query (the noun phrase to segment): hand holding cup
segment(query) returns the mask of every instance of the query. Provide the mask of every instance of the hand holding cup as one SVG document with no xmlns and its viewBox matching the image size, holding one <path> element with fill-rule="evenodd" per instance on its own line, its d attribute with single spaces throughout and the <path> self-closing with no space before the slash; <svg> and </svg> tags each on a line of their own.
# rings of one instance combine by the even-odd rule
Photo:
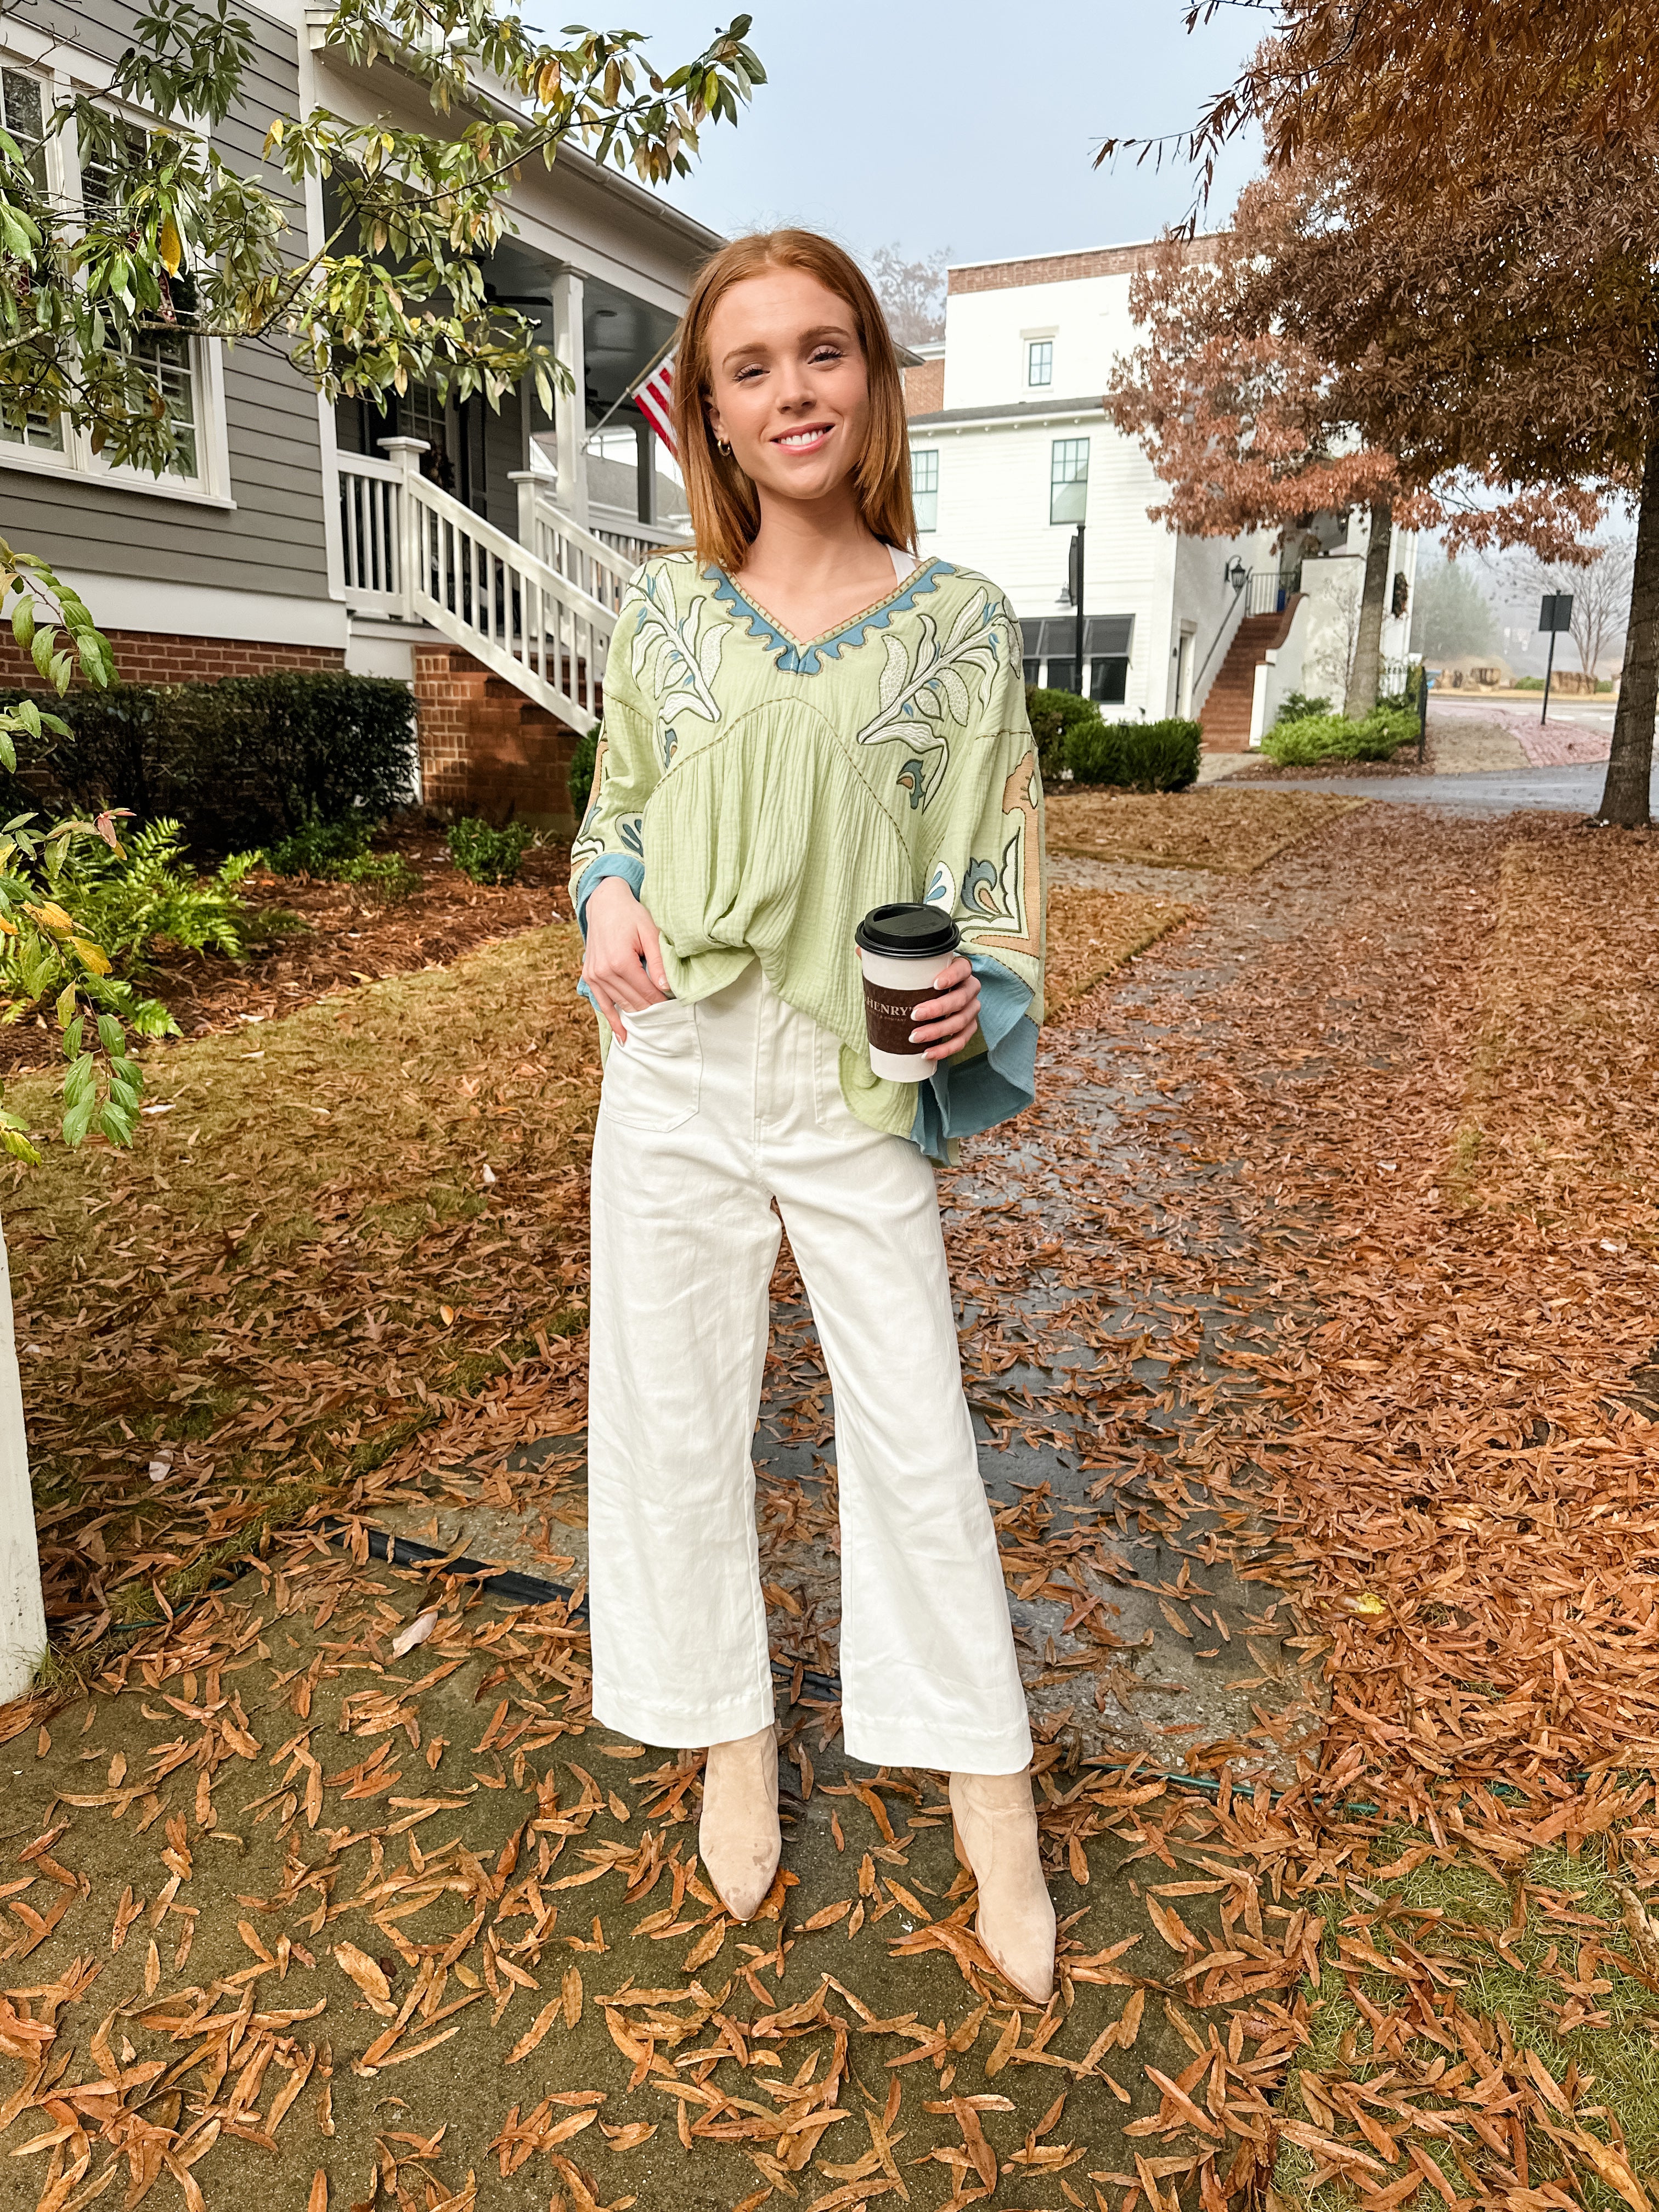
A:
<svg viewBox="0 0 1659 2212">
<path fill-rule="evenodd" d="M 871 910 L 854 933 L 862 968 L 870 1060 L 873 1073 L 890 1080 L 915 1083 L 926 1079 L 938 1063 L 963 1048 L 976 1030 L 980 987 L 969 962 L 959 956 L 960 932 L 941 908 L 915 902 L 898 902 Z"/>
</svg>

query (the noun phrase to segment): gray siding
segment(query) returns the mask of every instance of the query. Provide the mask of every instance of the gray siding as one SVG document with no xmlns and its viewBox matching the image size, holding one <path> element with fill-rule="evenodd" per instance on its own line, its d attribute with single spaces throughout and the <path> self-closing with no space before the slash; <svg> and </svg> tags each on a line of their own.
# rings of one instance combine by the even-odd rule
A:
<svg viewBox="0 0 1659 2212">
<path fill-rule="evenodd" d="M 0 507 L 5 537 L 68 569 L 320 599 L 328 594 L 319 423 L 315 394 L 275 348 L 249 343 L 225 353 L 224 375 L 232 512 L 118 489 L 84 477 L 51 476 L 0 465 Z M 245 7 L 256 47 L 240 104 L 216 136 L 220 152 L 246 171 L 256 168 L 270 117 L 297 109 L 298 86 L 294 33 Z M 136 11 L 120 0 L 88 0 L 77 6 L 46 0 L 28 21 L 101 59 L 114 60 L 130 43 Z M 295 206 L 296 248 L 303 245 L 302 210 Z"/>
</svg>

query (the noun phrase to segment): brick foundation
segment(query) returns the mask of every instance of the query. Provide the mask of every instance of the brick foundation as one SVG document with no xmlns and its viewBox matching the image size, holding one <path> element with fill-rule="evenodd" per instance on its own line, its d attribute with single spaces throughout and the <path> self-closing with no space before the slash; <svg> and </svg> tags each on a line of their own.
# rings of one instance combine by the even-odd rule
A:
<svg viewBox="0 0 1659 2212">
<path fill-rule="evenodd" d="M 577 735 L 571 729 L 459 647 L 416 645 L 414 658 L 422 795 L 427 806 L 447 816 L 477 815 L 496 824 L 513 820 L 564 835 L 574 832 L 567 780 Z"/>
<path fill-rule="evenodd" d="M 116 630 L 105 632 L 113 652 L 119 682 L 157 686 L 215 680 L 224 677 L 259 675 L 282 671 L 336 672 L 344 670 L 343 648 Z M 29 657 L 17 647 L 8 628 L 0 631 L 0 688 L 46 689 Z"/>
</svg>

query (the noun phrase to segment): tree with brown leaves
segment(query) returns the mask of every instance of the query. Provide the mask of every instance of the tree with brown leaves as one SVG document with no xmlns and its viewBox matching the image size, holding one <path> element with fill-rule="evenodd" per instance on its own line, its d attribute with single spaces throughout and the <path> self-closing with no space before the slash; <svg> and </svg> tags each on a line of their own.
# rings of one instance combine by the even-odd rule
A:
<svg viewBox="0 0 1659 2212">
<path fill-rule="evenodd" d="M 1277 526 L 1283 544 L 1298 538 L 1319 511 L 1370 510 L 1370 536 L 1344 712 L 1361 719 L 1376 705 L 1393 524 L 1401 489 L 1393 457 L 1355 436 L 1328 368 L 1313 352 L 1255 314 L 1256 262 L 1267 245 L 1268 207 L 1275 188 L 1259 186 L 1245 193 L 1232 231 L 1194 246 L 1172 238 L 1158 249 L 1131 281 L 1130 307 L 1144 342 L 1119 362 L 1107 404 L 1119 427 L 1139 439 L 1167 491 L 1148 515 L 1193 536 L 1228 536 Z M 1410 522 L 1437 519 L 1419 500 Z"/>
<path fill-rule="evenodd" d="M 1512 519 L 1532 510 L 1540 555 L 1559 560 L 1565 548 L 1547 544 L 1549 516 L 1591 518 L 1615 497 L 1632 498 L 1638 517 L 1630 611 L 1611 758 L 1598 819 L 1627 827 L 1647 823 L 1659 683 L 1659 289 L 1651 244 L 1659 233 L 1659 17 L 1650 9 L 1577 0 L 1285 0 L 1275 34 L 1185 140 L 1209 176 L 1218 146 L 1249 121 L 1261 126 L 1273 173 L 1315 180 L 1295 191 L 1297 283 L 1283 284 L 1282 327 L 1340 373 L 1359 405 L 1352 419 L 1364 436 L 1394 451 L 1409 482 L 1462 470 L 1499 495 Z M 1465 520 L 1462 543 L 1495 543 L 1520 534 L 1477 512 Z M 1207 0 L 1188 11 L 1189 28 L 1214 11 Z"/>
</svg>

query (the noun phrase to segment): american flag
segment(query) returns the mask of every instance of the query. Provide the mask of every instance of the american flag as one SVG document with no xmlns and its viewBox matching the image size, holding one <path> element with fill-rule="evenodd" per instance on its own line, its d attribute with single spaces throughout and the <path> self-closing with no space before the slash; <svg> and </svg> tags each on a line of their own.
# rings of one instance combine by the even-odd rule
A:
<svg viewBox="0 0 1659 2212">
<path fill-rule="evenodd" d="M 650 372 L 634 393 L 636 404 L 671 455 L 678 459 L 672 419 L 673 355 L 668 355 Z"/>
</svg>

